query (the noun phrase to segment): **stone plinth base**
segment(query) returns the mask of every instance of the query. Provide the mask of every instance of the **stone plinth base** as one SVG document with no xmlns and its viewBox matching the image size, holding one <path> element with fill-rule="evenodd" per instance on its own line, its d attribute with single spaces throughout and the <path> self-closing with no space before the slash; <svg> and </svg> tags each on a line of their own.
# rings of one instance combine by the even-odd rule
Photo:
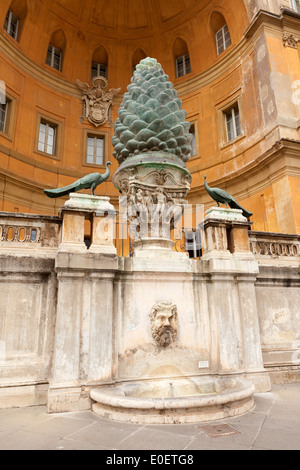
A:
<svg viewBox="0 0 300 470">
<path fill-rule="evenodd" d="M 60 211 L 66 210 L 64 209 L 77 210 L 87 212 L 95 212 L 100 213 L 101 211 L 104 215 L 105 212 L 115 212 L 113 205 L 109 202 L 110 198 L 106 196 L 93 196 L 88 194 L 78 193 L 70 193 L 69 198 L 64 204 Z"/>
<path fill-rule="evenodd" d="M 211 220 L 209 219 L 217 220 L 232 221 L 243 222 L 247 222 L 247 220 L 242 214 L 242 210 L 236 209 L 229 209 L 221 207 L 211 207 L 213 208 L 209 208 L 206 212 L 206 220 Z"/>
<path fill-rule="evenodd" d="M 135 241 L 132 243 L 134 250 L 134 257 L 151 258 L 163 257 L 169 259 L 174 258 L 179 259 L 183 259 L 187 257 L 186 253 L 179 252 L 173 251 L 174 243 L 172 240 L 163 238 L 152 238 L 144 238 L 140 240 Z"/>
<path fill-rule="evenodd" d="M 11 386 L 0 388 L 0 409 L 5 408 L 15 408 L 33 406 L 45 405 L 47 402 L 48 384 L 37 384 L 35 385 L 21 385 Z"/>
<path fill-rule="evenodd" d="M 75 411 L 82 411 L 87 410 L 91 408 L 91 400 L 89 392 L 85 388 L 80 386 L 75 387 L 67 387 L 62 388 L 56 388 L 50 389 L 48 393 L 47 408 L 48 413 L 55 413 Z"/>
<path fill-rule="evenodd" d="M 264 370 L 260 370 L 257 372 L 247 372 L 246 377 L 255 387 L 255 391 L 258 392 L 263 392 L 270 391 L 271 389 L 271 381 L 270 376 L 267 370 L 265 368 Z"/>
</svg>

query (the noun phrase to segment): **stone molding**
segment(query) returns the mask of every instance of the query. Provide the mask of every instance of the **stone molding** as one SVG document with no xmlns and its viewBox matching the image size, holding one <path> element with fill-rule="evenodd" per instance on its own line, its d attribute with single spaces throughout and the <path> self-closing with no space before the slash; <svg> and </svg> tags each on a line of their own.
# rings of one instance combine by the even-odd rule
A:
<svg viewBox="0 0 300 470">
<path fill-rule="evenodd" d="M 269 187 L 271 183 L 275 182 L 288 175 L 298 177 L 300 176 L 299 166 L 297 164 L 300 146 L 298 141 L 290 139 L 281 139 L 272 145 L 262 154 L 257 157 L 252 161 L 238 170 L 224 176 L 213 182 L 214 186 L 222 187 L 226 190 L 226 185 L 232 187 L 242 181 L 247 181 L 247 185 L 242 184 L 240 192 L 232 194 L 236 199 L 241 200 L 249 197 L 252 195 Z M 198 198 L 205 198 L 207 195 L 203 183 L 197 185 L 193 185 L 189 192 L 189 197 L 192 198 L 196 192 Z M 285 159 L 285 165 L 280 168 L 275 172 L 270 174 L 269 167 L 282 159 Z M 191 174 L 204 170 L 205 168 L 201 166 L 196 169 L 189 168 Z M 268 170 L 266 173 L 266 167 Z"/>
</svg>

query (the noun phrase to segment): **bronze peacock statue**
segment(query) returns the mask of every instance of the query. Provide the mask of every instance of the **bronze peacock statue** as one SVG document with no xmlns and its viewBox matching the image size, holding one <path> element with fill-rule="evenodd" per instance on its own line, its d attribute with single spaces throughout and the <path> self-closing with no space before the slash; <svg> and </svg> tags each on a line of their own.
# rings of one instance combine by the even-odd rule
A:
<svg viewBox="0 0 300 470">
<path fill-rule="evenodd" d="M 90 189 L 93 196 L 95 190 L 97 186 L 107 180 L 110 174 L 108 166 L 112 164 L 109 160 L 106 164 L 106 172 L 103 174 L 97 173 L 91 173 L 79 179 L 73 183 L 67 186 L 61 188 L 53 189 L 45 189 L 44 192 L 48 197 L 52 198 L 61 197 L 66 195 L 72 192 L 76 192 L 82 189 Z"/>
<path fill-rule="evenodd" d="M 230 208 L 234 209 L 238 209 L 242 210 L 243 214 L 244 217 L 248 218 L 252 216 L 252 212 L 249 211 L 240 206 L 230 194 L 224 190 L 217 188 L 211 188 L 207 183 L 206 178 L 206 174 L 204 177 L 204 182 L 205 188 L 210 196 L 211 196 L 211 198 L 215 200 L 219 206 L 220 202 L 222 204 L 228 205 Z"/>
</svg>

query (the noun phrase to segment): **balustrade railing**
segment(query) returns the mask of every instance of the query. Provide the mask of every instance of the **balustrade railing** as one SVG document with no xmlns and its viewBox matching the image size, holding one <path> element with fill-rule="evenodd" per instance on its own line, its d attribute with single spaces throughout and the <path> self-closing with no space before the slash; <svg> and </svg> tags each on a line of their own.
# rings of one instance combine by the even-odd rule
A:
<svg viewBox="0 0 300 470">
<path fill-rule="evenodd" d="M 300 256 L 300 235 L 294 235 L 275 233 L 265 232 L 261 232 L 249 231 L 249 237 L 250 249 L 253 254 L 258 257 L 262 256 L 275 257 L 295 257 Z"/>
<path fill-rule="evenodd" d="M 41 216 L 33 214 L 20 214 L 5 212 L 0 212 L 0 246 L 8 248 L 13 247 L 23 248 L 50 247 L 54 248 L 58 246 L 59 242 L 59 233 L 61 225 L 61 220 L 59 217 L 45 216 Z"/>
<path fill-rule="evenodd" d="M 4 212 L 0 212 L 0 247 L 17 247 L 21 248 L 48 247 L 57 248 L 60 242 L 59 235 L 62 222 L 61 217 L 49 216 L 43 216 L 32 214 L 24 214 Z M 266 257 L 274 258 L 279 257 L 300 257 L 300 235 L 295 235 L 266 232 L 249 231 L 249 240 L 250 250 L 257 258 Z M 201 234 L 198 229 L 186 228 L 171 234 L 175 243 L 174 248 L 177 251 L 187 252 L 191 258 L 200 259 L 202 253 Z M 128 224 L 116 222 L 115 243 L 117 249 L 118 256 L 130 256 L 132 253 L 132 241 L 128 232 Z"/>
</svg>

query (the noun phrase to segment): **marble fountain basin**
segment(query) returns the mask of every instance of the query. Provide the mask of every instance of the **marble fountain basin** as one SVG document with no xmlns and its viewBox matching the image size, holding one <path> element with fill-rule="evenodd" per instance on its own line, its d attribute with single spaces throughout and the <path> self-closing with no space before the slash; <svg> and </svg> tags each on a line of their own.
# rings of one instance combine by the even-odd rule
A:
<svg viewBox="0 0 300 470">
<path fill-rule="evenodd" d="M 91 389 L 90 395 L 93 401 L 92 410 L 100 416 L 116 420 L 136 423 L 163 424 L 189 423 L 213 420 L 239 415 L 251 410 L 254 406 L 254 400 L 253 395 L 256 388 L 253 384 L 241 378 L 221 379 L 195 377 L 180 379 L 165 379 L 123 383 Z"/>
</svg>

